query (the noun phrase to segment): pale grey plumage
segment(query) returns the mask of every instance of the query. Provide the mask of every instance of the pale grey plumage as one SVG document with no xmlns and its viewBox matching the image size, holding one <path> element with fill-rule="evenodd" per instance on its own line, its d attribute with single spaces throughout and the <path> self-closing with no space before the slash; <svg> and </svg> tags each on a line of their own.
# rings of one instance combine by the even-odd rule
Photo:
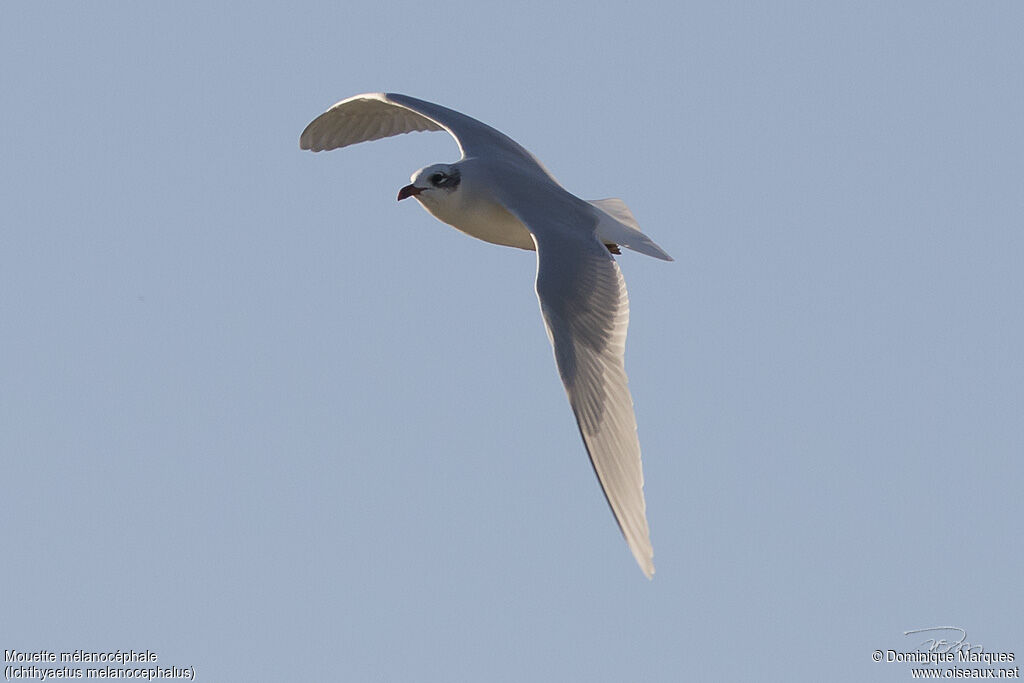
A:
<svg viewBox="0 0 1024 683">
<path fill-rule="evenodd" d="M 339 102 L 307 126 L 300 138 L 301 148 L 320 151 L 414 131 L 447 130 L 456 140 L 464 157 L 454 165 L 437 165 L 421 170 L 398 197 L 414 196 L 434 216 L 473 236 L 499 244 L 537 250 L 538 256 L 536 291 L 556 362 L 588 454 L 611 508 L 634 557 L 648 578 L 654 573 L 643 489 L 643 475 L 635 418 L 624 366 L 624 348 L 630 310 L 625 282 L 606 245 L 618 244 L 667 261 L 672 259 L 637 228 L 629 209 L 620 200 L 585 202 L 566 191 L 528 151 L 502 133 L 459 112 L 403 95 L 376 93 L 356 96 Z M 449 178 L 453 169 L 462 175 L 456 186 L 433 184 L 430 178 Z"/>
</svg>

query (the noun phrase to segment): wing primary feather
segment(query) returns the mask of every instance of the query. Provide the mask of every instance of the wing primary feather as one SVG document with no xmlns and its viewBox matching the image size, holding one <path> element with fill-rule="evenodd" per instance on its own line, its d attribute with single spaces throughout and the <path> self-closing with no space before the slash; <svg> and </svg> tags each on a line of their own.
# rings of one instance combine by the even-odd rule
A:
<svg viewBox="0 0 1024 683">
<path fill-rule="evenodd" d="M 602 244 L 592 236 L 587 239 L 566 239 L 556 235 L 535 233 L 538 263 L 537 292 L 560 374 L 582 439 L 606 500 L 634 557 L 646 576 L 651 577 L 654 571 L 643 490 L 642 464 L 632 401 L 624 368 L 625 331 L 628 325 L 628 298 L 621 271 Z"/>
<path fill-rule="evenodd" d="M 300 136 L 300 148 L 316 152 L 329 150 L 400 134 L 421 131 L 448 131 L 456 141 L 463 156 L 501 157 L 525 168 L 538 171 L 554 182 L 553 177 L 535 157 L 513 140 L 499 131 L 466 115 L 439 105 L 396 93 L 368 93 L 348 98 L 337 103 L 311 122 Z"/>
</svg>

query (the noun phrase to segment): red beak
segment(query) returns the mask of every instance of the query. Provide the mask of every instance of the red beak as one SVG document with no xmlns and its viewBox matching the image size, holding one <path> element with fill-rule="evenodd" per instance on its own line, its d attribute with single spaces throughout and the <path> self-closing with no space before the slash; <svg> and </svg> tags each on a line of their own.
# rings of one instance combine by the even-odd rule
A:
<svg viewBox="0 0 1024 683">
<path fill-rule="evenodd" d="M 423 190 L 423 188 L 419 188 L 412 184 L 410 184 L 400 189 L 397 198 L 398 202 L 406 198 L 420 194 Z"/>
</svg>

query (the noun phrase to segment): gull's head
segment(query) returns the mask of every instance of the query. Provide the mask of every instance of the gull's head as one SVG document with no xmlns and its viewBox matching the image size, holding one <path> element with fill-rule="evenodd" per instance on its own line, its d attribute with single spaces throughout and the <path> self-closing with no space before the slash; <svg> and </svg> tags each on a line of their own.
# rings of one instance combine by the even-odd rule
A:
<svg viewBox="0 0 1024 683">
<path fill-rule="evenodd" d="M 412 196 L 425 205 L 435 205 L 444 203 L 458 191 L 461 181 L 461 173 L 459 168 L 452 164 L 435 164 L 419 170 L 411 176 L 411 184 L 400 189 L 397 197 L 399 201 Z"/>
</svg>

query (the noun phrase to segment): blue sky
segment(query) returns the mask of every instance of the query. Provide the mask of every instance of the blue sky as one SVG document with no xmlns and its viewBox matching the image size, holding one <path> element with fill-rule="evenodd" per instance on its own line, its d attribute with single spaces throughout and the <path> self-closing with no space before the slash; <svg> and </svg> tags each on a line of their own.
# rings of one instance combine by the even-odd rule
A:
<svg viewBox="0 0 1024 683">
<path fill-rule="evenodd" d="M 0 181 L 0 451 L 4 472 L 4 649 L 146 649 L 208 681 L 307 680 L 456 681 L 909 680 L 907 665 L 871 662 L 872 651 L 915 647 L 905 630 L 953 624 L 990 652 L 1024 652 L 1022 601 L 1024 274 L 1023 7 L 1017 3 L 642 3 L 605 9 L 572 3 L 446 4 L 403 3 L 245 6 L 5 3 L 0 24 Z M 569 190 L 587 198 L 620 196 L 675 263 L 622 254 L 633 312 L 626 360 L 638 417 L 657 576 L 648 583 L 631 558 L 593 476 L 558 379 L 533 292 L 534 255 L 470 240 L 394 196 L 416 168 L 459 157 L 447 135 L 413 134 L 314 156 L 297 148 L 302 127 L 337 99 L 378 89 L 406 93 L 463 111 L 504 131 L 535 153 Z"/>
</svg>

